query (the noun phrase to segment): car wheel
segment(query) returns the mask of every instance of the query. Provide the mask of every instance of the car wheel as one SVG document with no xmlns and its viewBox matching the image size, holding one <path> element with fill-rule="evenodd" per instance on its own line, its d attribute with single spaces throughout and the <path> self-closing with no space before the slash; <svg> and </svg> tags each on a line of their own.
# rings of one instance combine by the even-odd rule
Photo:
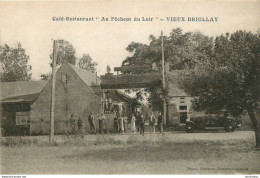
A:
<svg viewBox="0 0 260 178">
<path fill-rule="evenodd" d="M 224 127 L 225 131 L 230 132 L 234 132 L 235 130 L 234 124 L 230 123 L 227 124 L 226 123 Z"/>
<path fill-rule="evenodd" d="M 190 124 L 189 124 L 185 126 L 186 130 L 186 132 L 190 133 L 194 131 L 194 126 Z"/>
<path fill-rule="evenodd" d="M 230 127 L 229 125 L 230 132 L 234 132 L 235 130 L 235 128 L 232 124 Z"/>
</svg>

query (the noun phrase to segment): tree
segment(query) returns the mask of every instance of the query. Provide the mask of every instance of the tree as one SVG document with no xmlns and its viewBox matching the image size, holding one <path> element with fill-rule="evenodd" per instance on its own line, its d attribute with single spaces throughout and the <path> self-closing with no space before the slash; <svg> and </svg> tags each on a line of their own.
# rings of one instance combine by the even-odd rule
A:
<svg viewBox="0 0 260 178">
<path fill-rule="evenodd" d="M 243 113 L 247 113 L 249 116 L 255 131 L 256 145 L 258 148 L 260 145 L 260 133 L 259 118 L 256 118 L 256 113 L 259 113 L 260 85 L 260 35 L 249 32 L 242 31 L 238 31 L 230 35 L 228 34 L 219 36 L 215 38 L 214 55 L 209 59 L 198 62 L 193 70 L 185 70 L 185 74 L 180 84 L 187 94 L 194 97 L 193 102 L 195 108 L 198 112 L 204 110 L 210 113 L 219 113 L 224 110 L 233 116 L 237 116 Z"/>
<path fill-rule="evenodd" d="M 65 62 L 75 65 L 76 63 L 76 55 L 75 57 L 76 52 L 73 46 L 69 41 L 61 40 L 57 40 L 56 47 L 56 52 L 57 56 L 56 60 L 56 64 L 59 65 L 63 64 Z M 53 51 L 50 55 L 51 63 L 50 65 L 52 66 L 53 56 Z"/>
<path fill-rule="evenodd" d="M 1 67 L 2 69 L 0 73 L 2 82 L 8 82 L 19 81 L 30 80 L 31 78 L 31 71 L 32 67 L 28 64 L 29 57 L 26 53 L 25 49 L 23 49 L 21 43 L 18 42 L 16 46 L 12 48 L 6 44 L 4 46 L 0 46 L 0 61 Z"/>
<path fill-rule="evenodd" d="M 213 38 L 204 35 L 200 32 L 196 31 L 197 32 L 191 32 L 183 33 L 180 28 L 175 28 L 177 29 L 173 29 L 169 36 L 163 36 L 164 40 L 164 46 L 165 60 L 170 62 L 172 68 L 170 69 L 181 70 L 188 66 L 189 68 L 193 68 L 196 62 L 200 61 L 207 57 L 212 55 L 213 42 Z M 134 54 L 131 56 L 126 58 L 122 63 L 122 65 L 138 65 L 147 63 L 150 64 L 156 62 L 158 67 L 161 68 L 160 61 L 161 63 L 161 36 L 157 38 L 152 35 L 149 36 L 150 41 L 149 45 L 133 42 L 126 48 L 127 51 Z"/>
<path fill-rule="evenodd" d="M 183 33 L 180 28 L 175 28 L 177 29 L 173 29 L 169 36 L 163 36 L 164 40 L 164 47 L 165 59 L 170 65 L 170 70 L 181 70 L 187 67 L 192 68 L 200 61 L 204 61 L 207 57 L 212 55 L 213 42 L 213 38 L 206 36 L 199 32 L 191 32 Z M 122 66 L 140 65 L 147 64 L 152 65 L 154 62 L 161 71 L 161 60 L 162 56 L 161 41 L 161 36 L 157 38 L 150 34 L 150 44 L 148 45 L 140 43 L 133 42 L 127 46 L 126 50 L 132 54 L 132 55 L 128 57 L 122 62 Z M 161 110 L 162 106 L 163 100 L 164 95 L 167 95 L 167 90 L 163 91 L 162 88 L 162 84 L 159 80 L 153 87 L 140 90 L 131 90 L 137 92 L 137 99 L 142 100 L 145 93 L 149 93 L 148 101 L 150 106 L 157 110 Z M 170 82 L 169 76 L 166 76 L 166 82 Z"/>
<path fill-rule="evenodd" d="M 97 64 L 98 63 L 94 62 L 93 61 L 89 54 L 83 54 L 83 55 L 79 60 L 79 67 L 83 69 L 91 69 L 92 71 L 96 71 L 96 68 Z"/>
<path fill-rule="evenodd" d="M 51 78 L 52 74 L 53 73 L 48 73 L 46 74 L 41 74 L 40 76 L 42 81 L 43 80 L 47 80 Z"/>
<path fill-rule="evenodd" d="M 79 67 L 85 69 L 90 69 L 95 72 L 97 64 L 96 62 L 92 62 L 92 59 L 89 54 L 83 54 L 83 56 L 79 59 L 77 59 L 76 55 L 76 51 L 72 44 L 70 42 L 63 40 L 57 40 L 56 47 L 56 51 L 57 55 L 56 64 L 59 65 L 60 65 L 66 62 L 73 65 L 76 65 L 76 60 L 79 60 Z M 41 80 L 48 80 L 51 76 L 50 72 L 46 74 L 42 74 L 41 76 Z M 50 56 L 51 61 L 53 61 L 53 53 L 51 53 Z M 50 64 L 52 67 L 52 62 Z"/>
</svg>

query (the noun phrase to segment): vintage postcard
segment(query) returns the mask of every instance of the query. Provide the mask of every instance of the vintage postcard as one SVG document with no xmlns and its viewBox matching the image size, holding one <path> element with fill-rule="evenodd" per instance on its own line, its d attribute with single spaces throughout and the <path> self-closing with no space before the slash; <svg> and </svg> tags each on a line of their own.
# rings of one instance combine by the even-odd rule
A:
<svg viewBox="0 0 260 178">
<path fill-rule="evenodd" d="M 0 126 L 1 131 L 0 160 L 0 171 L 3 176 L 55 175 L 144 175 L 244 175 L 244 177 L 258 177 L 260 173 L 260 53 L 260 1 L 204 1 L 188 0 L 184 1 L 156 0 L 87 0 L 85 1 L 0 1 Z"/>
</svg>

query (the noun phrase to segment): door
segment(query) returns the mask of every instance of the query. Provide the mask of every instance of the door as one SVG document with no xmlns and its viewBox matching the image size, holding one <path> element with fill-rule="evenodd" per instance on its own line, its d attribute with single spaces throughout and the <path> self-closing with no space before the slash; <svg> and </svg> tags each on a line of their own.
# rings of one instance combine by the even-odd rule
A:
<svg viewBox="0 0 260 178">
<path fill-rule="evenodd" d="M 181 112 L 180 115 L 180 123 L 181 123 L 185 124 L 187 119 L 187 112 Z"/>
</svg>

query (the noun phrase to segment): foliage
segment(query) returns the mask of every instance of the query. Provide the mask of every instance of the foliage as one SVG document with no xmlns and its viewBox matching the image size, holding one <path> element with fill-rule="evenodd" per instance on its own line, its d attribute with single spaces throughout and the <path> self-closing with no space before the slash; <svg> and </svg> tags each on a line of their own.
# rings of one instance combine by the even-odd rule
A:
<svg viewBox="0 0 260 178">
<path fill-rule="evenodd" d="M 50 73 L 45 73 L 47 74 L 41 74 L 40 76 L 42 81 L 43 80 L 47 80 L 51 78 L 52 74 Z"/>
<path fill-rule="evenodd" d="M 183 87 L 187 93 L 195 98 L 193 102 L 197 110 L 206 110 L 211 113 L 215 112 L 219 112 L 224 109 L 229 113 L 235 116 L 240 114 L 249 107 L 253 109 L 257 108 L 260 96 L 260 70 L 260 62 L 259 58 L 260 40 L 259 35 L 250 33 L 250 32 L 237 31 L 231 35 L 221 36 L 216 37 L 213 58 L 199 63 L 196 66 L 193 71 L 188 71 L 188 75 L 184 79 Z"/>
<path fill-rule="evenodd" d="M 122 66 L 131 65 L 140 65 L 147 64 L 152 65 L 154 62 L 161 71 L 161 63 L 162 53 L 161 42 L 163 37 L 164 43 L 164 50 L 165 58 L 166 62 L 170 64 L 169 66 L 171 70 L 181 70 L 185 68 L 193 68 L 199 61 L 203 61 L 214 54 L 212 52 L 213 44 L 213 38 L 206 36 L 199 32 L 191 32 L 183 33 L 180 28 L 175 28 L 177 29 L 173 29 L 169 36 L 161 36 L 157 38 L 151 34 L 149 38 L 151 40 L 149 45 L 133 42 L 125 49 L 133 55 L 128 57 L 122 62 Z M 144 93 L 147 93 L 149 95 L 148 100 L 149 105 L 156 110 L 161 110 L 163 101 L 162 100 L 164 95 L 167 94 L 167 88 L 164 92 L 162 89 L 162 83 L 159 81 L 153 85 L 153 87 L 140 90 L 128 90 L 128 92 L 134 91 L 137 92 L 137 100 L 144 100 Z M 166 72 L 166 82 L 170 82 Z"/>
<path fill-rule="evenodd" d="M 179 70 L 183 69 L 188 66 L 188 67 L 192 68 L 195 66 L 196 62 L 200 61 L 204 59 L 208 56 L 212 55 L 213 39 L 214 38 L 203 35 L 201 32 L 191 32 L 183 33 L 180 28 L 175 28 L 177 29 L 173 29 L 169 36 L 163 36 L 164 44 L 164 50 L 165 60 L 171 62 L 171 69 L 175 69 Z M 156 61 L 158 67 L 161 68 L 161 55 L 162 51 L 161 44 L 162 36 L 157 38 L 152 35 L 149 36 L 150 41 L 149 45 L 133 42 L 126 48 L 127 51 L 134 54 L 130 57 L 128 57 L 123 61 L 122 65 L 138 65 L 148 63 L 146 64 L 151 64 Z"/>
<path fill-rule="evenodd" d="M 29 57 L 26 53 L 25 49 L 23 49 L 21 43 L 18 42 L 16 46 L 15 47 L 11 47 L 6 44 L 4 46 L 0 46 L 0 61 L 1 67 L 2 69 L 0 73 L 2 82 L 8 82 L 19 81 L 30 80 L 31 78 L 31 73 L 30 73 L 32 68 L 28 63 Z"/>
<path fill-rule="evenodd" d="M 79 60 L 79 67 L 83 69 L 92 69 L 90 70 L 95 71 L 96 69 L 97 64 L 98 63 L 94 62 L 93 61 L 89 54 L 83 54 L 83 55 Z"/>
<path fill-rule="evenodd" d="M 228 113 L 234 116 L 244 113 L 248 113 L 255 131 L 256 137 L 256 146 L 260 147 L 260 131 L 259 118 L 256 118 L 255 113 L 259 112 L 260 86 L 260 38 L 259 34 L 254 34 L 250 32 L 238 31 L 230 35 L 228 34 L 216 37 L 214 50 L 214 54 L 211 59 L 199 62 L 192 71 L 188 70 L 183 80 L 183 87 L 186 93 L 193 97 L 194 108 L 199 111 L 201 110 L 205 110 L 211 113 L 218 113 L 224 110 Z"/>
<path fill-rule="evenodd" d="M 76 51 L 72 44 L 68 41 L 62 40 L 57 40 L 56 46 L 57 54 L 56 64 L 59 65 L 60 65 L 66 62 L 73 65 L 76 65 L 76 60 L 80 61 L 79 62 L 78 64 L 80 68 L 85 69 L 89 69 L 93 71 L 97 70 L 96 69 L 97 63 L 93 61 L 89 54 L 83 54 L 81 58 L 77 59 L 76 55 Z M 51 73 L 46 73 L 48 74 L 43 74 L 39 77 L 41 77 L 41 80 L 47 80 L 51 77 Z M 51 62 L 53 59 L 53 53 L 51 53 L 50 56 Z M 52 67 L 52 62 L 50 63 L 51 67 Z"/>
<path fill-rule="evenodd" d="M 56 54 L 57 56 L 56 60 L 56 64 L 59 65 L 63 64 L 65 62 L 75 65 L 76 63 L 76 53 L 75 49 L 72 44 L 68 41 L 62 40 L 57 40 L 56 45 Z M 51 63 L 50 65 L 52 66 L 53 56 L 53 51 L 50 55 Z"/>
</svg>

